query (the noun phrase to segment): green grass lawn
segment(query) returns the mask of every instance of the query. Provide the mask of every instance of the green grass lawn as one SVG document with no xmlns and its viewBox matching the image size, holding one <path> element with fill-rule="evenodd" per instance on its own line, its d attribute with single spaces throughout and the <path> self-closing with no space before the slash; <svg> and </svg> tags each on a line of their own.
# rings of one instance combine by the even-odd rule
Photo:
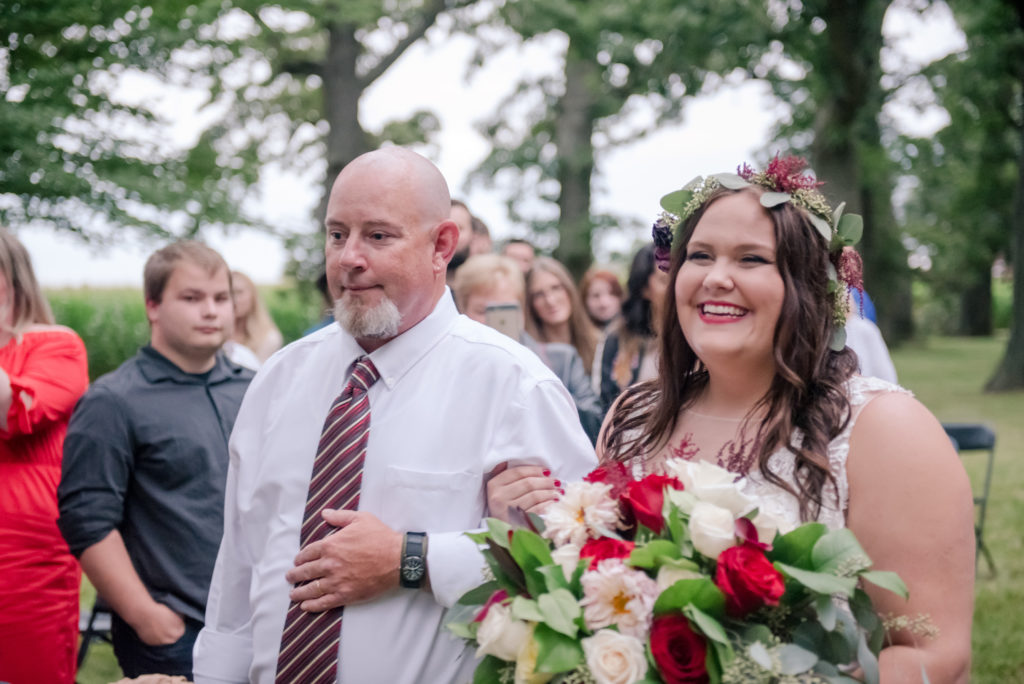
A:
<svg viewBox="0 0 1024 684">
<path fill-rule="evenodd" d="M 997 432 L 997 451 L 985 535 L 997 566 L 998 574 L 992 578 L 982 562 L 976 586 L 976 608 L 974 625 L 972 683 L 977 684 L 1024 683 L 1024 536 L 1016 526 L 1024 521 L 1024 392 L 984 395 L 980 390 L 1000 358 L 1005 345 L 1005 338 L 934 338 L 923 344 L 903 347 L 893 354 L 901 383 L 908 388 L 944 422 L 986 422 Z M 83 684 L 107 684 L 121 676 L 109 646 L 102 644 L 92 649 L 77 680 Z M 983 475 L 983 459 L 969 456 L 964 459 L 973 482 L 980 486 Z M 91 604 L 91 586 L 83 587 L 83 600 Z"/>
</svg>

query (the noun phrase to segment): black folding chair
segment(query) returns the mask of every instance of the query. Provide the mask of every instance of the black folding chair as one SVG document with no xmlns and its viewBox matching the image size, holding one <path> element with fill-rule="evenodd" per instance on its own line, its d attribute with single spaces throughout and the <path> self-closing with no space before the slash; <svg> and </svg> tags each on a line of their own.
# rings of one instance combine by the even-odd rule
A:
<svg viewBox="0 0 1024 684">
<path fill-rule="evenodd" d="M 91 610 L 87 613 L 83 612 L 80 617 L 80 632 L 81 640 L 77 657 L 77 668 L 81 669 L 91 643 L 98 639 L 112 644 L 110 632 L 111 624 L 111 608 L 98 594 Z"/>
<path fill-rule="evenodd" d="M 997 573 L 993 559 L 984 539 L 984 527 L 993 467 L 996 435 L 994 431 L 986 425 L 970 423 L 943 423 L 943 427 L 959 452 L 974 451 L 985 452 L 986 464 L 984 479 L 980 493 L 976 490 L 974 501 L 977 511 L 975 527 L 977 552 L 979 557 L 983 555 L 993 576 Z"/>
</svg>

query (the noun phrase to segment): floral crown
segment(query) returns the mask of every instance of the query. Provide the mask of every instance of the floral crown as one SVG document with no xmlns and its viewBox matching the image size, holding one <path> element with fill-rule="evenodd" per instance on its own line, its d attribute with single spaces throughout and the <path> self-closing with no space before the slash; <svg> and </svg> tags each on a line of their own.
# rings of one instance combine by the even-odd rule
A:
<svg viewBox="0 0 1024 684">
<path fill-rule="evenodd" d="M 791 156 L 781 158 L 777 155 L 764 170 L 757 172 L 745 163 L 734 173 L 716 173 L 705 178 L 698 176 L 681 188 L 662 197 L 660 203 L 663 211 L 654 224 L 652 230 L 655 247 L 654 257 L 659 269 L 668 272 L 673 236 L 682 223 L 708 201 L 714 191 L 720 187 L 735 190 L 758 186 L 767 190 L 760 197 L 760 204 L 767 210 L 788 202 L 803 210 L 811 223 L 825 240 L 829 250 L 828 291 L 832 303 L 835 331 L 830 346 L 834 351 L 841 351 L 845 345 L 845 322 L 849 309 L 848 287 L 863 291 L 862 264 L 860 257 L 851 247 L 860 240 L 863 230 L 863 218 L 855 214 L 844 214 L 845 202 L 832 209 L 825 198 L 816 188 L 822 184 L 813 177 L 802 173 L 807 164 L 803 158 Z"/>
</svg>

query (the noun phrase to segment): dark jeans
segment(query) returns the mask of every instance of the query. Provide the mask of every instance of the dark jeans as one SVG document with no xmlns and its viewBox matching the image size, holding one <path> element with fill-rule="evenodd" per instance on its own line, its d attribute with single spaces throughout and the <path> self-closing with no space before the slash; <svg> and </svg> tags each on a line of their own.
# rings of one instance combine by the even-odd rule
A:
<svg viewBox="0 0 1024 684">
<path fill-rule="evenodd" d="M 148 645 L 139 639 L 134 630 L 115 613 L 112 617 L 111 632 L 114 653 L 125 676 L 131 678 L 147 674 L 164 674 L 172 676 L 180 675 L 191 681 L 193 664 L 192 655 L 193 645 L 203 625 L 202 622 L 189 618 L 185 618 L 185 634 L 174 644 L 155 646 Z"/>
</svg>

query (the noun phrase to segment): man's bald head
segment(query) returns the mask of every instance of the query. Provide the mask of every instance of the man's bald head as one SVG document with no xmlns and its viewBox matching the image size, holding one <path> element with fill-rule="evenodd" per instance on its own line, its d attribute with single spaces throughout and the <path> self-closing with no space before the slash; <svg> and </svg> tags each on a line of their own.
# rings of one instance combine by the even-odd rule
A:
<svg viewBox="0 0 1024 684">
<path fill-rule="evenodd" d="M 414 203 L 416 211 L 427 227 L 431 228 L 448 219 L 451 205 L 450 193 L 444 177 L 433 163 L 421 155 L 401 147 L 387 147 L 362 154 L 345 166 L 338 176 L 333 186 L 330 201 L 335 201 L 335 191 L 344 188 L 346 182 L 355 176 L 372 177 L 383 191 L 391 190 L 401 192 L 405 202 Z"/>
</svg>

